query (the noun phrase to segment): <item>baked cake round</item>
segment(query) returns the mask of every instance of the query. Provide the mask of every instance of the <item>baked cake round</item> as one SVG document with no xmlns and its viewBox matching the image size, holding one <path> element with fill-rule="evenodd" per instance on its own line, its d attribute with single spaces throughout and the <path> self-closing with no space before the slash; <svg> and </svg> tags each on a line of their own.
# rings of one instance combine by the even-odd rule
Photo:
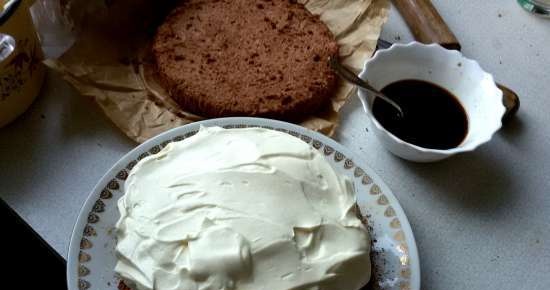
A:
<svg viewBox="0 0 550 290">
<path fill-rule="evenodd" d="M 327 102 L 335 90 L 337 78 L 328 65 L 328 57 L 337 56 L 338 47 L 334 37 L 323 22 L 295 1 L 283 0 L 268 1 L 264 0 L 192 0 L 183 2 L 169 14 L 162 25 L 158 29 L 153 42 L 153 53 L 162 85 L 167 89 L 174 100 L 184 109 L 205 117 L 244 116 L 258 116 L 282 119 L 296 119 L 314 112 Z"/>
</svg>

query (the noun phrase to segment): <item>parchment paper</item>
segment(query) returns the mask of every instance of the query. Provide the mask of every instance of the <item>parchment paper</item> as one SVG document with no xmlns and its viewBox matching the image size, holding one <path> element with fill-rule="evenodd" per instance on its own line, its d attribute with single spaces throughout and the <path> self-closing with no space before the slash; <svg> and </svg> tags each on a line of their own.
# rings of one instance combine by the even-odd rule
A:
<svg viewBox="0 0 550 290">
<path fill-rule="evenodd" d="M 75 44 L 59 58 L 46 60 L 45 64 L 57 71 L 83 95 L 93 98 L 109 118 L 129 137 L 137 142 L 142 142 L 169 129 L 203 119 L 178 107 L 155 80 L 154 72 L 147 58 L 150 40 L 159 22 L 174 4 L 174 1 L 165 1 L 160 4 L 156 1 L 134 0 L 87 1 L 81 0 L 68 1 L 64 0 L 62 9 L 63 17 L 69 19 L 73 30 L 77 33 Z M 317 15 L 326 24 L 336 37 L 340 47 L 339 53 L 344 63 L 358 71 L 362 68 L 363 62 L 372 55 L 383 24 L 387 18 L 390 0 L 301 0 L 308 10 Z M 342 82 L 329 105 L 315 115 L 305 117 L 301 125 L 328 135 L 332 135 L 338 123 L 338 113 L 354 90 L 352 86 Z"/>
</svg>

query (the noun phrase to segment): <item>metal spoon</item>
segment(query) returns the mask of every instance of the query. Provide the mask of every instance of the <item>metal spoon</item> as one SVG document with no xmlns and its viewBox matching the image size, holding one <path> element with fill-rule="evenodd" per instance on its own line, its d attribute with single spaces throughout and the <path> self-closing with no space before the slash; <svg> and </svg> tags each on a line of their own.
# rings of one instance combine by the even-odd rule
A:
<svg viewBox="0 0 550 290">
<path fill-rule="evenodd" d="M 345 80 L 362 88 L 369 92 L 373 97 L 379 98 L 392 106 L 397 112 L 399 117 L 403 118 L 404 114 L 400 106 L 386 96 L 382 93 L 371 86 L 364 80 L 360 78 L 351 70 L 340 63 L 337 58 L 331 57 L 329 60 L 330 67 L 341 77 Z"/>
</svg>

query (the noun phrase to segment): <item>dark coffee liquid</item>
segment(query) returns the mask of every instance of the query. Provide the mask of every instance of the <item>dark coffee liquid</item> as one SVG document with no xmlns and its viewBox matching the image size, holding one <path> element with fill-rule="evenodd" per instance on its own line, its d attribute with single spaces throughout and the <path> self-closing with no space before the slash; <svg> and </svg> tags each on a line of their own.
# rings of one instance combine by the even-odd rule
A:
<svg viewBox="0 0 550 290">
<path fill-rule="evenodd" d="M 466 137 L 468 129 L 468 119 L 464 109 L 455 96 L 445 89 L 429 82 L 418 80 L 402 80 L 389 84 L 380 91 L 401 106 L 405 117 L 400 118 L 393 107 L 377 97 L 374 101 L 372 111 L 374 116 L 383 127 L 397 137 L 407 142 L 422 147 L 434 149 L 448 149 L 458 147 Z"/>
</svg>

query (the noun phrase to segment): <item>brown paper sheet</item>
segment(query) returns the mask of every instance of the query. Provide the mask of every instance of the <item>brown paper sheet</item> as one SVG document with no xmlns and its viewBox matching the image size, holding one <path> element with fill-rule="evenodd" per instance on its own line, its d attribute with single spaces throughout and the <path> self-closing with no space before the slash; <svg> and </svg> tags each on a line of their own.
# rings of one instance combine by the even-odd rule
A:
<svg viewBox="0 0 550 290">
<path fill-rule="evenodd" d="M 155 80 L 154 71 L 147 60 L 149 40 L 154 30 L 152 1 L 128 1 L 118 0 L 106 5 L 78 4 L 70 0 L 64 11 L 78 31 L 78 35 L 74 45 L 58 59 L 51 59 L 44 61 L 47 65 L 57 71 L 83 95 L 92 97 L 110 119 L 129 137 L 137 142 L 142 142 L 165 131 L 203 118 L 180 109 Z M 383 24 L 387 18 L 389 7 L 389 0 L 300 0 L 308 10 L 318 15 L 334 34 L 340 46 L 340 55 L 344 63 L 358 70 L 362 69 L 363 62 L 372 55 Z M 353 91 L 353 87 L 342 82 L 327 108 L 312 116 L 306 117 L 300 125 L 331 136 L 338 125 L 338 113 Z"/>
</svg>

